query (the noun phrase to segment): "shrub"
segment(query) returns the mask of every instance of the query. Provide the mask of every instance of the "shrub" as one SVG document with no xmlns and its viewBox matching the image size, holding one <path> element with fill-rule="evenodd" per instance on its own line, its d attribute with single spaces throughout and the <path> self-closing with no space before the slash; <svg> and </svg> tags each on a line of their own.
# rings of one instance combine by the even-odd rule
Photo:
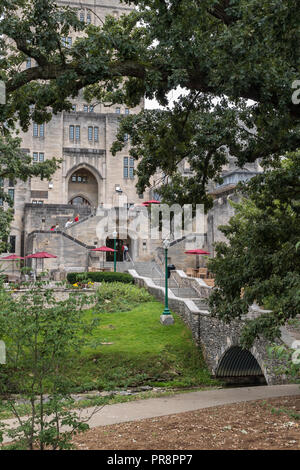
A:
<svg viewBox="0 0 300 470">
<path fill-rule="evenodd" d="M 84 278 L 94 282 L 118 282 L 122 283 L 133 284 L 134 280 L 132 276 L 127 273 L 111 272 L 86 272 L 84 274 Z M 72 284 L 79 282 L 82 280 L 83 273 L 68 273 L 67 278 L 68 282 Z"/>
<path fill-rule="evenodd" d="M 149 302 L 154 300 L 152 296 L 148 292 L 146 289 L 137 287 L 137 286 L 117 282 L 115 283 L 104 283 L 98 288 L 97 292 L 98 302 L 98 306 L 101 311 L 111 312 L 122 311 L 127 311 L 132 309 L 140 304 L 145 302 Z"/>
</svg>

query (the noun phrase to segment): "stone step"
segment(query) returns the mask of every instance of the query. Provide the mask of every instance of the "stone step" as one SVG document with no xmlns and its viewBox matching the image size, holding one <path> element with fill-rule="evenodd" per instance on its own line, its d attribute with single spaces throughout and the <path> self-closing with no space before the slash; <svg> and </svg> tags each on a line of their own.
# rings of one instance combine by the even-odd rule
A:
<svg viewBox="0 0 300 470">
<path fill-rule="evenodd" d="M 178 297 L 185 298 L 189 298 L 193 299 L 198 297 L 198 294 L 194 289 L 190 288 L 182 288 L 178 287 L 180 288 L 171 288 L 172 293 L 176 296 Z"/>
</svg>

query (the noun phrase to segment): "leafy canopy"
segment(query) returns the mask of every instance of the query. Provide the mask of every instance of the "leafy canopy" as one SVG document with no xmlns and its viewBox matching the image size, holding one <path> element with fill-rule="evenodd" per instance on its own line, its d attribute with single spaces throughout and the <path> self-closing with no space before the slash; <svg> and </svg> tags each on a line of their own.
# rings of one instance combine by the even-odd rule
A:
<svg viewBox="0 0 300 470">
<path fill-rule="evenodd" d="M 230 243 L 220 242 L 216 244 L 216 257 L 209 262 L 209 269 L 215 273 L 217 287 L 213 290 L 210 300 L 211 312 L 224 321 L 230 321 L 234 318 L 239 318 L 248 312 L 249 306 L 255 302 L 260 305 L 272 310 L 272 313 L 265 313 L 258 318 L 247 322 L 243 333 L 242 342 L 247 348 L 258 335 L 262 334 L 271 340 L 281 335 L 279 329 L 288 320 L 296 317 L 300 310 L 300 251 L 296 249 L 300 238 L 300 151 L 282 161 L 280 168 L 257 176 L 241 187 L 246 197 L 240 204 L 234 204 L 236 212 L 227 225 L 220 228 Z"/>
</svg>

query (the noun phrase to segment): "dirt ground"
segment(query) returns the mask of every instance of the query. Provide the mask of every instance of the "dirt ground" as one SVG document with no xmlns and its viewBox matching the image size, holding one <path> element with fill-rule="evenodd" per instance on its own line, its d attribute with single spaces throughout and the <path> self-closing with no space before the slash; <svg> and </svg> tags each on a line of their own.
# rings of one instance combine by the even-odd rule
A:
<svg viewBox="0 0 300 470">
<path fill-rule="evenodd" d="M 300 413 L 300 397 L 282 397 L 261 401 L 263 400 L 221 406 L 167 416 L 95 428 L 75 437 L 73 441 L 77 449 L 84 450 L 200 450 L 274 450 L 278 449 L 291 450 L 300 450 L 300 421 L 285 413 L 274 413 L 272 409 L 287 409 L 291 411 Z"/>
</svg>

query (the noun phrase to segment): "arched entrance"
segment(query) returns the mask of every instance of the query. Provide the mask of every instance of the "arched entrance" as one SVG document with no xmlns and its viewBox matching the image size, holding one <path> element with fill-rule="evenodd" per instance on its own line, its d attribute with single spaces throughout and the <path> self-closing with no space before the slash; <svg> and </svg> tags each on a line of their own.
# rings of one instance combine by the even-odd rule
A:
<svg viewBox="0 0 300 470">
<path fill-rule="evenodd" d="M 262 370 L 256 359 L 251 352 L 238 346 L 233 346 L 226 350 L 219 362 L 216 372 L 216 377 L 224 380 L 230 383 L 248 383 L 267 384 Z"/>
<path fill-rule="evenodd" d="M 93 207 L 98 207 L 98 184 L 97 180 L 93 174 L 87 168 L 83 167 L 74 171 L 70 176 L 68 180 L 68 200 L 69 204 L 78 205 L 89 205 Z"/>
</svg>

